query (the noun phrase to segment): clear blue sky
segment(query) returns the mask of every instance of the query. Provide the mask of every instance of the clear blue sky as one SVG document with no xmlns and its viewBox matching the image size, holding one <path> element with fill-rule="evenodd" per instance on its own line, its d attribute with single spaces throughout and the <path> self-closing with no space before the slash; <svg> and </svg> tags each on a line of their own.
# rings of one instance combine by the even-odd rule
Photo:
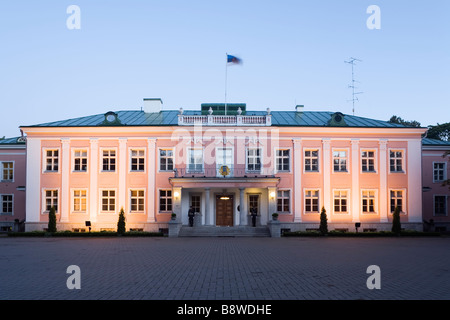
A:
<svg viewBox="0 0 450 320">
<path fill-rule="evenodd" d="M 228 67 L 228 102 L 244 102 L 251 110 L 294 110 L 295 104 L 305 104 L 305 110 L 338 111 L 351 115 L 351 66 L 343 62 L 353 56 L 362 60 L 355 68 L 359 91 L 363 91 L 356 105 L 356 115 L 387 121 L 394 114 L 408 120 L 418 120 L 423 126 L 450 121 L 450 1 L 379 0 L 257 1 L 236 0 L 218 1 L 172 1 L 50 0 L 30 1 L 2 1 L 0 9 L 0 84 L 1 136 L 18 136 L 20 125 L 29 125 L 107 112 L 111 110 L 140 109 L 143 98 L 162 98 L 165 109 L 198 109 L 203 102 L 224 102 L 226 53 L 241 57 L 243 65 Z M 74 4 L 81 8 L 81 30 L 70 30 L 66 27 L 67 7 Z M 381 10 L 381 30 L 369 30 L 365 24 L 369 16 L 365 11 L 369 5 L 378 5 Z"/>
</svg>

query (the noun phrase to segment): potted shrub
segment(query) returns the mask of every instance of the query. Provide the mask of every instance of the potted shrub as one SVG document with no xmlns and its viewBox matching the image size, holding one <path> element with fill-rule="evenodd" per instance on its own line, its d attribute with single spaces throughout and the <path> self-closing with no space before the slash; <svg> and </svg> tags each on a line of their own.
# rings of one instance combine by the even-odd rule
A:
<svg viewBox="0 0 450 320">
<path fill-rule="evenodd" d="M 272 215 L 272 219 L 275 221 L 278 220 L 278 213 L 273 213 Z"/>
<path fill-rule="evenodd" d="M 173 213 L 171 215 L 171 220 L 176 220 L 176 215 L 177 214 Z"/>
</svg>

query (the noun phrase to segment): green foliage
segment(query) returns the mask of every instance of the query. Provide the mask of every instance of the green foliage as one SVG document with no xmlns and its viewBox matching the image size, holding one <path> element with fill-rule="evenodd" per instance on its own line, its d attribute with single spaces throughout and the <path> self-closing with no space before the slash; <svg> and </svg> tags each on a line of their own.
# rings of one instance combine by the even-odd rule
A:
<svg viewBox="0 0 450 320">
<path fill-rule="evenodd" d="M 400 211 L 399 207 L 395 207 L 394 213 L 393 214 L 392 231 L 393 233 L 398 234 L 401 232 L 400 212 Z"/>
<path fill-rule="evenodd" d="M 47 232 L 48 232 L 52 233 L 57 232 L 56 217 L 56 212 L 54 207 L 51 207 L 50 211 L 49 212 L 49 218 Z"/>
<path fill-rule="evenodd" d="M 324 207 L 323 206 L 321 211 L 320 218 L 320 225 L 319 230 L 322 235 L 328 234 L 328 230 L 327 219 L 326 211 Z"/>
<path fill-rule="evenodd" d="M 412 121 L 405 120 L 400 117 L 393 115 L 388 122 L 390 123 L 394 123 L 399 124 L 410 127 L 421 127 L 421 126 L 420 122 L 414 120 Z"/>
<path fill-rule="evenodd" d="M 124 212 L 123 208 L 121 208 L 117 225 L 117 233 L 120 234 L 124 234 L 126 231 L 126 225 Z"/>
<path fill-rule="evenodd" d="M 428 126 L 427 138 L 436 139 L 443 141 L 450 141 L 450 122 L 446 122 L 448 123 L 438 124 L 434 126 L 432 125 Z"/>
</svg>

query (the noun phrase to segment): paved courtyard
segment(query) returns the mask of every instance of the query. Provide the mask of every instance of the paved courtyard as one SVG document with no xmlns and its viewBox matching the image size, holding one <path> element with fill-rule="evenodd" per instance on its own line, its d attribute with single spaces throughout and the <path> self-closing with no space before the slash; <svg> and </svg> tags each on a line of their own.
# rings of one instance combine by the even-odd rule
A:
<svg viewBox="0 0 450 320">
<path fill-rule="evenodd" d="M 130 299 L 227 300 L 232 299 L 247 300 L 273 299 L 278 300 L 311 299 L 418 299 L 435 300 L 450 299 L 450 238 L 278 238 L 43 238 L 10 238 L 0 237 L 0 299 Z M 381 289 L 368 290 L 366 283 L 369 276 L 366 272 L 369 265 L 379 265 L 381 273 Z M 65 272 L 70 265 L 77 265 L 80 269 L 81 289 L 68 290 L 66 282 L 71 275 Z"/>
</svg>

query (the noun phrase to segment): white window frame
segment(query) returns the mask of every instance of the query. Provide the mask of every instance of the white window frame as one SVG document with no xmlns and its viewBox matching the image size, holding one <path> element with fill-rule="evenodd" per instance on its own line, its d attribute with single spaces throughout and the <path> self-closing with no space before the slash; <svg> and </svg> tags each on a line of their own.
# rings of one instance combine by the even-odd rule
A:
<svg viewBox="0 0 450 320">
<path fill-rule="evenodd" d="M 350 172 L 350 165 L 349 148 L 332 148 L 331 157 L 331 161 L 332 171 L 333 173 L 344 174 L 349 174 Z M 346 170 L 342 171 L 336 171 L 334 168 L 334 161 L 335 157 L 334 156 L 334 152 L 342 152 L 343 150 L 346 154 L 345 158 L 346 162 Z M 340 157 L 338 157 L 338 159 L 343 159 Z"/>
<path fill-rule="evenodd" d="M 246 147 L 245 150 L 245 162 L 246 160 L 245 167 L 245 171 L 246 173 L 255 174 L 253 173 L 261 174 L 263 171 L 263 158 L 262 158 L 264 153 L 262 152 L 264 151 L 262 147 L 260 146 L 256 146 L 254 147 Z M 259 157 L 259 161 L 260 169 L 258 170 L 249 170 L 248 167 L 250 165 L 249 160 L 249 150 L 259 150 L 259 156 L 252 156 L 252 158 L 255 158 L 255 162 L 258 157 Z M 256 165 L 256 161 L 255 164 L 253 165 Z"/>
<path fill-rule="evenodd" d="M 72 173 L 88 173 L 89 163 L 89 149 L 87 148 L 82 148 L 84 147 L 79 148 L 75 147 L 76 148 L 72 148 Z M 75 162 L 78 157 L 80 160 L 80 170 L 76 170 L 75 167 L 76 166 Z M 86 168 L 85 170 L 81 170 L 82 166 L 83 166 L 82 161 L 84 159 L 86 159 Z M 76 156 L 77 151 L 78 152 L 80 152 L 80 156 Z M 81 153 L 86 152 L 86 156 L 81 155 L 83 154 Z"/>
<path fill-rule="evenodd" d="M 366 215 L 378 215 L 378 190 L 376 189 L 361 189 L 361 199 L 360 206 L 361 214 Z M 373 207 L 374 205 L 374 211 L 372 212 L 369 211 L 365 212 L 363 211 L 364 205 L 364 203 L 363 205 L 365 199 L 371 199 L 370 197 L 368 198 L 364 198 L 364 192 L 374 192 L 374 202 Z M 369 204 L 366 205 L 369 206 Z"/>
<path fill-rule="evenodd" d="M 100 173 L 114 173 L 118 172 L 118 153 L 117 148 L 113 147 L 104 147 L 100 148 L 100 159 L 99 163 Z M 115 169 L 113 170 L 104 170 L 103 167 L 103 160 L 105 157 L 103 153 L 105 151 L 110 151 L 108 152 L 114 151 L 115 153 L 115 157 L 114 155 L 115 161 Z M 109 162 L 112 157 L 109 155 L 106 157 L 109 159 L 108 164 L 109 167 L 111 165 L 110 162 Z"/>
<path fill-rule="evenodd" d="M 169 188 L 159 188 L 158 191 L 158 212 L 161 213 L 172 213 L 174 205 L 174 201 L 173 200 L 174 196 L 173 194 L 173 190 Z M 161 191 L 171 191 L 171 195 L 170 197 L 172 201 L 171 202 L 171 210 L 169 210 L 161 211 Z M 167 199 L 169 198 L 167 195 L 162 198 Z M 166 210 L 167 208 L 167 202 L 166 204 Z"/>
<path fill-rule="evenodd" d="M 187 154 L 186 152 L 187 159 L 186 164 L 187 162 L 186 172 L 189 173 L 203 173 L 204 171 L 204 148 L 202 147 L 187 147 Z M 193 164 L 195 167 L 199 165 L 199 163 L 191 163 L 191 151 L 194 150 L 201 150 L 202 155 L 201 156 L 201 169 L 199 170 L 195 169 L 190 169 L 191 164 Z"/>
<path fill-rule="evenodd" d="M 1 170 L 1 177 L 0 181 L 3 182 L 7 182 L 14 183 L 15 175 L 15 161 L 13 160 L 9 161 L 2 161 L 0 162 Z M 10 171 L 12 171 L 12 179 L 4 179 L 4 172 L 5 170 Z M 3 165 L 7 163 L 12 163 L 12 168 L 9 168 L 5 169 Z"/>
<path fill-rule="evenodd" d="M 392 210 L 391 209 L 391 191 L 398 192 L 396 191 L 401 191 L 402 193 L 402 209 L 400 213 L 400 214 L 405 215 L 407 214 L 407 209 L 406 192 L 406 188 L 391 188 L 387 191 L 389 191 L 388 197 L 389 203 L 389 213 L 392 214 L 393 214 L 394 211 Z M 396 195 L 395 199 L 398 199 Z M 395 210 L 395 206 L 394 209 Z"/>
<path fill-rule="evenodd" d="M 321 159 L 321 148 L 317 147 L 307 147 L 303 148 L 303 173 L 320 173 L 321 171 L 321 163 L 320 165 Z M 306 161 L 307 159 L 311 159 L 311 160 L 315 157 L 311 156 L 307 157 L 306 154 L 307 151 L 317 151 L 317 170 L 306 170 Z M 310 165 L 312 166 L 312 162 Z"/>
<path fill-rule="evenodd" d="M 332 192 L 332 204 L 333 214 L 340 215 L 338 216 L 346 215 L 350 215 L 351 211 L 350 204 L 351 206 L 351 198 L 350 189 L 333 189 Z M 346 192 L 346 196 L 345 198 L 347 203 L 346 204 L 347 210 L 345 211 L 336 211 L 335 208 L 335 201 L 336 197 L 335 196 L 335 192 Z M 339 197 L 336 199 L 344 199 L 343 197 Z M 342 206 L 341 201 L 339 205 L 340 207 Z"/>
<path fill-rule="evenodd" d="M 377 159 L 378 153 L 376 148 L 360 148 L 360 172 L 365 174 L 366 173 L 376 173 L 378 172 L 377 167 L 378 162 Z M 374 170 L 372 171 L 364 171 L 363 168 L 363 161 L 365 158 L 363 158 L 363 152 L 371 152 L 373 151 L 374 153 L 373 159 L 374 161 Z M 369 158 L 367 158 L 367 159 L 371 159 Z"/>
<path fill-rule="evenodd" d="M 292 172 L 292 148 L 288 147 L 278 147 L 274 148 L 274 172 L 277 173 L 288 173 Z M 285 150 L 289 151 L 288 162 L 289 169 L 287 170 L 278 170 L 278 160 L 280 157 L 277 153 L 281 150 Z M 281 160 L 282 159 L 286 157 L 285 156 L 281 156 Z"/>
<path fill-rule="evenodd" d="M 433 179 L 433 183 L 442 183 L 443 181 L 447 180 L 447 162 L 441 161 L 433 161 Z M 444 164 L 443 173 L 443 180 L 435 180 L 435 171 L 436 169 L 434 168 L 435 164 Z M 438 170 L 440 170 L 439 168 Z"/>
<path fill-rule="evenodd" d="M 448 195 L 444 194 L 434 194 L 433 197 L 433 216 L 436 217 L 441 217 L 448 216 L 448 212 L 449 208 L 448 203 Z M 445 210 L 445 214 L 444 215 L 440 214 L 436 215 L 435 198 L 437 197 L 444 197 Z"/>
<path fill-rule="evenodd" d="M 130 147 L 128 148 L 129 152 L 129 173 L 146 173 L 147 166 L 146 153 L 147 153 L 146 148 L 142 147 Z M 135 156 L 138 160 L 137 166 L 139 167 L 139 159 L 143 158 L 143 170 L 137 169 L 139 170 L 135 170 L 131 169 L 133 168 L 133 151 L 137 151 L 138 153 L 138 155 L 136 156 Z M 141 151 L 143 151 L 143 156 L 139 155 L 140 152 Z"/>
<path fill-rule="evenodd" d="M 134 214 L 145 214 L 146 212 L 146 189 L 144 188 L 130 188 L 128 189 L 129 201 L 129 208 L 128 212 Z M 136 205 L 138 210 L 132 210 L 132 200 L 133 198 L 132 193 L 133 191 L 140 192 L 142 191 L 143 192 L 143 196 L 141 198 L 138 194 L 137 196 L 137 200 L 138 200 Z M 143 210 L 139 210 L 139 200 L 142 199 L 143 201 Z"/>
<path fill-rule="evenodd" d="M 405 153 L 406 155 L 406 149 L 402 148 L 389 148 L 388 151 L 388 159 L 389 173 L 394 173 L 392 174 L 401 173 L 406 174 L 406 164 L 405 160 L 406 158 Z M 401 158 L 397 158 L 397 157 L 394 158 L 395 160 L 400 159 L 401 161 L 402 166 L 401 171 L 394 170 L 393 172 L 391 169 L 391 152 L 401 152 L 402 155 Z"/>
<path fill-rule="evenodd" d="M 55 147 L 56 148 L 48 147 L 42 149 L 43 152 L 42 157 L 42 165 L 43 163 L 42 169 L 42 173 L 60 173 L 62 163 L 61 162 L 61 148 Z M 58 160 L 58 170 L 47 170 L 47 152 L 50 151 L 58 151 L 57 162 Z M 54 161 L 52 161 L 52 168 L 54 165 Z M 50 158 L 55 159 L 54 155 Z"/>
<path fill-rule="evenodd" d="M 80 214 L 84 214 L 88 212 L 88 190 L 85 188 L 71 188 L 71 213 Z M 75 194 L 76 191 L 85 192 L 86 194 L 84 198 L 85 200 L 85 211 L 81 210 L 82 206 L 80 201 L 80 210 L 75 210 L 75 202 L 76 198 L 80 198 L 78 199 L 82 200 L 82 196 L 76 197 Z"/>
<path fill-rule="evenodd" d="M 175 169 L 175 147 L 159 147 L 158 150 L 158 172 L 173 172 Z M 166 159 L 166 168 L 167 166 L 167 159 L 172 158 L 172 169 L 161 169 L 161 160 L 162 158 Z M 162 157 L 160 152 L 164 150 L 165 151 L 170 151 L 172 152 L 172 156 L 166 156 Z"/>
<path fill-rule="evenodd" d="M 226 147 L 220 146 L 222 147 L 216 147 L 215 150 L 215 158 L 216 174 L 218 177 L 222 177 L 220 170 L 219 164 L 221 165 L 225 165 L 229 166 L 230 172 L 231 173 L 227 176 L 229 177 L 234 175 L 234 168 L 235 170 L 234 161 L 234 147 L 230 146 L 224 146 Z M 222 164 L 223 160 L 223 157 L 219 157 L 218 154 L 219 154 L 219 150 L 225 150 L 223 149 L 230 150 L 231 152 L 231 159 L 230 163 Z M 219 163 L 218 159 L 222 160 Z"/>
<path fill-rule="evenodd" d="M 99 189 L 99 213 L 102 214 L 108 215 L 117 214 L 118 210 L 118 200 L 117 202 L 118 196 L 118 192 L 117 188 L 103 188 Z M 107 210 L 103 210 L 103 191 L 114 191 L 114 211 Z M 110 195 L 108 193 L 108 199 L 111 199 Z M 110 205 L 109 201 L 108 200 L 108 210 Z"/>
<path fill-rule="evenodd" d="M 49 191 L 57 191 L 57 196 L 56 200 L 57 206 L 57 210 L 55 210 L 55 213 L 58 213 L 60 208 L 60 200 L 61 196 L 60 189 L 58 188 L 43 188 L 42 191 L 42 200 L 43 198 L 42 205 L 42 214 L 47 214 L 49 213 L 49 209 L 48 211 L 46 205 L 47 199 L 46 192 Z M 53 199 L 54 197 L 52 196 L 51 198 Z"/>
<path fill-rule="evenodd" d="M 305 215 L 308 214 L 320 214 L 321 208 L 321 189 L 319 188 L 304 188 L 303 191 L 303 211 Z M 317 199 L 318 197 L 318 202 L 317 207 L 318 205 L 318 211 L 306 211 L 306 200 L 309 199 L 314 199 L 314 197 L 307 198 L 306 194 L 307 192 L 308 191 L 316 191 L 318 192 Z M 313 207 L 313 205 L 311 202 L 311 207 Z"/>
<path fill-rule="evenodd" d="M 9 216 L 13 216 L 14 214 L 14 194 L 0 194 L 0 216 L 2 215 Z M 3 196 L 11 196 L 11 212 L 4 212 L 3 209 Z"/>
<path fill-rule="evenodd" d="M 292 189 L 288 188 L 279 188 L 276 192 L 276 200 L 277 212 L 281 214 L 292 214 Z M 284 201 L 288 201 L 289 211 L 278 211 L 278 198 L 279 200 L 278 192 L 282 191 L 281 192 L 289 191 L 289 196 L 287 197 L 282 197 L 282 199 L 288 199 Z"/>
</svg>

